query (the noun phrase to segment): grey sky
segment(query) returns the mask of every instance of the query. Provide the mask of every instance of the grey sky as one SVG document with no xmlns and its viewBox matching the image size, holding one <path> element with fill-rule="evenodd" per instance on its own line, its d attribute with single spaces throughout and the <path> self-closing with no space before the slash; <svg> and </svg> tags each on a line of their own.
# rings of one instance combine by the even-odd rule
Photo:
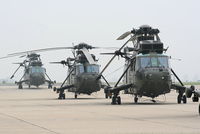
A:
<svg viewBox="0 0 200 134">
<path fill-rule="evenodd" d="M 166 47 L 169 46 L 168 54 L 175 58 L 181 58 L 183 61 L 171 61 L 171 65 L 172 67 L 182 79 L 193 80 L 200 79 L 200 64 L 199 62 L 200 52 L 199 40 L 200 22 L 199 16 L 200 10 L 199 6 L 200 2 L 197 0 L 128 0 L 63 0 L 0 0 L 0 57 L 15 52 L 49 47 L 66 46 L 71 46 L 72 42 L 76 43 L 84 42 L 96 46 L 113 46 L 119 47 L 126 41 L 117 41 L 116 38 L 126 31 L 130 30 L 134 27 L 136 28 L 144 24 L 148 24 L 155 28 L 159 28 L 161 32 L 160 36 Z M 50 65 L 48 61 L 59 61 L 68 56 L 72 56 L 71 52 L 68 50 L 40 53 L 48 73 L 52 78 L 58 81 L 62 81 L 66 74 L 66 68 L 64 68 L 60 65 Z M 6 59 L 0 61 L 0 78 L 4 78 L 9 77 L 17 66 L 11 64 L 12 62 L 21 61 L 18 57 L 14 58 Z M 117 68 L 123 64 L 123 59 L 118 62 L 117 59 L 106 73 L 108 73 Z M 109 56 L 100 56 L 100 63 L 104 66 Z M 115 80 L 119 73 L 109 77 L 110 80 Z M 94 50 L 95 54 L 100 52 L 103 50 Z"/>
</svg>

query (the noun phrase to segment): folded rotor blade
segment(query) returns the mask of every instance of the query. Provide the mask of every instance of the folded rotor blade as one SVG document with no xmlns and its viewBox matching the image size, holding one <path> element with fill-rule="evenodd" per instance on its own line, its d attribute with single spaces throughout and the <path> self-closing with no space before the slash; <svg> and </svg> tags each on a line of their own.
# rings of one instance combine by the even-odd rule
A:
<svg viewBox="0 0 200 134">
<path fill-rule="evenodd" d="M 129 31 L 127 32 L 126 32 L 116 39 L 118 40 L 122 40 L 131 34 L 131 32 Z"/>
<path fill-rule="evenodd" d="M 83 49 L 80 49 L 84 54 L 90 64 L 96 64 L 96 63 L 93 58 L 89 52 L 86 48 L 81 48 Z"/>
</svg>

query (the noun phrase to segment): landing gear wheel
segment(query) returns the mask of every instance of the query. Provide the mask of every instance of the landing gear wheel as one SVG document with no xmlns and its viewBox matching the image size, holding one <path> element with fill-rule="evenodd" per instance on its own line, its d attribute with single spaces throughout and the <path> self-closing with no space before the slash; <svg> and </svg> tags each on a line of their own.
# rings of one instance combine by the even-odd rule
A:
<svg viewBox="0 0 200 134">
<path fill-rule="evenodd" d="M 18 88 L 19 89 L 23 89 L 23 86 L 20 84 Z"/>
<path fill-rule="evenodd" d="M 50 83 L 48 86 L 48 89 L 52 89 L 52 85 Z"/>
<path fill-rule="evenodd" d="M 184 104 L 188 103 L 187 102 L 187 99 L 185 95 L 184 95 L 182 99 Z"/>
<path fill-rule="evenodd" d="M 198 102 L 199 101 L 199 97 L 195 95 L 193 96 L 195 97 L 192 97 L 193 102 Z"/>
<path fill-rule="evenodd" d="M 29 89 L 31 86 L 32 85 L 29 85 Z"/>
<path fill-rule="evenodd" d="M 177 98 L 177 103 L 180 104 L 181 104 L 181 102 L 182 98 L 180 94 L 179 94 Z"/>
<path fill-rule="evenodd" d="M 59 94 L 59 95 L 58 99 L 62 99 L 62 94 Z"/>
<path fill-rule="evenodd" d="M 138 102 L 138 98 L 136 97 L 134 97 L 134 102 L 137 103 Z"/>
<path fill-rule="evenodd" d="M 112 103 L 111 104 L 115 105 L 116 103 L 116 99 L 117 99 L 114 95 L 112 98 Z"/>
<path fill-rule="evenodd" d="M 105 94 L 105 98 L 108 99 L 108 96 L 106 92 Z"/>
<path fill-rule="evenodd" d="M 65 94 L 64 93 L 60 93 L 58 99 L 65 99 Z"/>
<path fill-rule="evenodd" d="M 199 116 L 200 114 L 200 103 L 199 105 Z"/>
<path fill-rule="evenodd" d="M 65 94 L 63 94 L 63 99 L 65 99 Z"/>
<path fill-rule="evenodd" d="M 77 99 L 77 96 L 79 95 L 75 94 L 74 98 Z"/>
<path fill-rule="evenodd" d="M 121 97 L 119 96 L 118 95 L 117 100 L 118 105 L 122 104 L 121 103 Z"/>
</svg>

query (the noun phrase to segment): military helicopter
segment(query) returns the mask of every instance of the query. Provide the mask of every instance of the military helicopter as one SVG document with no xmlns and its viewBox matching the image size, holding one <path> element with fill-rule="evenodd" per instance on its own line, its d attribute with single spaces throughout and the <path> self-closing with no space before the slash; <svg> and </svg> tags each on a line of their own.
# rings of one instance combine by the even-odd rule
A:
<svg viewBox="0 0 200 134">
<path fill-rule="evenodd" d="M 10 78 L 10 79 L 14 78 L 14 76 L 21 67 L 25 68 L 24 69 L 24 73 L 20 80 L 18 82 L 14 82 L 18 85 L 18 89 L 23 89 L 23 83 L 27 84 L 29 87 L 30 89 L 31 85 L 37 86 L 35 87 L 39 88 L 38 87 L 46 82 L 48 83 L 48 88 L 52 88 L 52 86 L 55 82 L 55 81 L 53 82 L 48 75 L 47 76 L 46 70 L 43 66 L 42 62 L 40 58 L 40 55 L 33 52 L 22 52 L 18 53 L 8 54 L 8 56 L 0 58 L 0 59 L 17 56 L 20 56 L 21 58 L 26 56 L 26 58 L 23 62 L 19 63 L 13 63 L 15 64 L 19 64 L 19 67 L 18 67 Z M 48 79 L 48 80 L 44 77 L 46 76 Z"/>
<path fill-rule="evenodd" d="M 56 92 L 60 94 L 59 95 L 58 99 L 65 99 L 65 95 L 64 91 L 67 90 L 70 92 L 74 92 L 75 93 L 75 97 L 76 99 L 79 94 L 87 94 L 89 95 L 100 90 L 101 88 L 106 89 L 109 87 L 111 87 L 103 75 L 101 75 L 103 79 L 107 85 L 102 84 L 100 79 L 97 80 L 97 76 L 99 76 L 99 70 L 100 66 L 97 63 L 98 60 L 96 59 L 95 55 L 89 53 L 90 48 L 91 49 L 96 49 L 100 47 L 93 47 L 89 45 L 84 43 L 79 44 L 72 47 L 57 47 L 40 49 L 28 51 L 26 51 L 26 53 L 35 52 L 39 52 L 50 51 L 68 49 L 72 49 L 72 52 L 74 57 L 72 58 L 70 57 L 65 60 L 63 60 L 59 62 L 51 62 L 49 63 L 58 64 L 62 64 L 68 67 L 68 75 L 59 88 L 54 87 L 54 91 L 58 91 Z M 106 49 L 110 48 L 113 49 L 112 47 L 107 47 Z M 19 53 L 14 53 L 17 54 Z"/>
<path fill-rule="evenodd" d="M 65 65 L 68 67 L 68 74 L 66 78 L 61 85 L 60 88 L 58 88 L 54 87 L 54 91 L 58 91 L 56 92 L 60 94 L 59 95 L 58 99 L 65 99 L 65 95 L 64 90 L 68 90 L 70 92 L 74 92 L 75 94 L 74 98 L 75 97 L 76 99 L 79 94 L 85 94 L 89 95 L 93 93 L 94 92 L 100 91 L 101 88 L 106 88 L 111 87 L 103 75 L 102 77 L 105 81 L 107 84 L 108 85 L 103 85 L 100 79 L 97 79 L 99 72 L 100 65 L 97 64 L 97 60 L 94 54 L 90 54 L 89 51 L 89 49 L 94 49 L 98 47 L 93 47 L 89 45 L 84 43 L 81 43 L 73 47 L 64 48 L 67 49 L 72 49 L 73 51 L 72 50 L 74 57 L 72 58 L 67 58 L 67 60 L 64 60 L 60 62 L 50 62 L 53 63 L 57 63 Z M 65 84 L 66 82 L 66 86 Z"/>
<path fill-rule="evenodd" d="M 132 36 L 128 39 L 122 47 L 118 50 L 113 53 L 101 53 L 104 54 L 112 54 L 113 56 L 111 59 L 100 73 L 98 78 L 100 78 L 102 74 L 105 70 L 110 64 L 116 56 L 120 56 L 125 59 L 125 67 L 124 71 L 116 83 L 113 88 L 108 89 L 106 92 L 111 96 L 113 95 L 111 104 L 121 104 L 121 99 L 119 95 L 120 91 L 124 90 L 124 93 L 134 95 L 134 102 L 137 103 L 138 101 L 138 97 L 146 96 L 152 98 L 152 101 L 155 102 L 154 98 L 160 95 L 168 93 L 173 89 L 177 90 L 178 94 L 177 101 L 180 105 L 180 102 L 187 103 L 187 99 L 185 93 L 186 88 L 174 71 L 170 68 L 169 63 L 169 57 L 164 52 L 168 51 L 164 47 L 158 35 L 160 31 L 151 27 L 147 25 L 143 25 L 138 29 L 134 29 L 131 31 L 127 32 L 120 36 L 117 40 L 121 40 L 125 38 L 130 35 Z M 172 82 L 171 74 L 173 74 L 180 84 L 176 84 Z M 129 42 L 133 42 L 133 47 L 125 47 Z M 123 78 L 123 84 L 119 86 L 118 85 Z"/>
</svg>

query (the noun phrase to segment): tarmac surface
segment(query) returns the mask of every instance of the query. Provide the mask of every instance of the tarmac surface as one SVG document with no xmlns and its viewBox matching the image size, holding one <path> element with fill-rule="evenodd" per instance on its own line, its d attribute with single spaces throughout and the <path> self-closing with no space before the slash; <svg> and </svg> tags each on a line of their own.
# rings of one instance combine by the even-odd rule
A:
<svg viewBox="0 0 200 134">
<path fill-rule="evenodd" d="M 121 94 L 122 101 L 122 105 L 110 105 L 111 99 L 104 99 L 103 91 L 94 94 L 90 96 L 86 95 L 82 95 L 78 96 L 78 99 L 74 99 L 74 94 L 70 93 L 66 93 L 66 100 L 57 100 L 58 95 L 51 90 L 45 88 L 35 89 L 36 88 L 19 90 L 14 86 L 0 86 L 0 134 L 200 134 L 200 117 L 198 113 L 198 103 L 194 103 L 188 98 L 188 104 L 177 104 L 176 101 L 177 94 L 174 90 L 169 94 L 156 98 L 157 102 L 155 103 L 151 102 L 148 98 L 140 98 L 138 104 L 133 104 L 133 96 Z"/>
</svg>

